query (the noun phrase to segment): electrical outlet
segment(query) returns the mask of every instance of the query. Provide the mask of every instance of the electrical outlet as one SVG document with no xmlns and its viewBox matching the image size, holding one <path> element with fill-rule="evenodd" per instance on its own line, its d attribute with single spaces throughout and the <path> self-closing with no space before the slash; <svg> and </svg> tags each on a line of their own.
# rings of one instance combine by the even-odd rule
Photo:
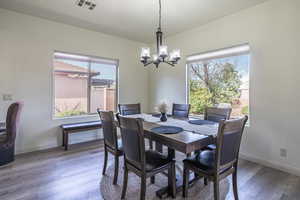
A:
<svg viewBox="0 0 300 200">
<path fill-rule="evenodd" d="M 287 150 L 283 148 L 281 148 L 280 151 L 280 156 L 286 158 L 287 156 Z"/>
<path fill-rule="evenodd" d="M 12 101 L 13 99 L 12 98 L 12 94 L 4 94 L 2 95 L 3 101 Z"/>
</svg>

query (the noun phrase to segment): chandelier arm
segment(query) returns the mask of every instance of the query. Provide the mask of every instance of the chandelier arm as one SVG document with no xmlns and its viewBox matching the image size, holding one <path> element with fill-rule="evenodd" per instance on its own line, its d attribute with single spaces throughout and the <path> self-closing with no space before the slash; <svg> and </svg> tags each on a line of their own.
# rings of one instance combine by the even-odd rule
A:
<svg viewBox="0 0 300 200">
<path fill-rule="evenodd" d="M 176 67 L 174 66 L 176 65 L 171 62 L 167 61 L 163 61 L 163 62 L 168 64 L 174 67 Z"/>
<path fill-rule="evenodd" d="M 145 67 L 153 63 L 153 61 L 152 61 L 145 63 L 144 66 Z"/>
</svg>

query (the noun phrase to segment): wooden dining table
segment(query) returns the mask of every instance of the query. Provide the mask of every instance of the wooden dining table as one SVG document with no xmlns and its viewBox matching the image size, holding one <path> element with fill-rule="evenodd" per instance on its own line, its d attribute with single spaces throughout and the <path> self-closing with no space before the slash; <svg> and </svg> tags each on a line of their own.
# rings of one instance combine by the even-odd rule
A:
<svg viewBox="0 0 300 200">
<path fill-rule="evenodd" d="M 175 151 L 181 152 L 189 156 L 193 152 L 195 152 L 210 144 L 214 143 L 215 138 L 217 134 L 218 128 L 218 124 L 200 125 L 190 124 L 188 118 L 183 118 L 169 117 L 167 122 L 161 122 L 158 117 L 155 117 L 155 115 L 147 114 L 130 115 L 129 117 L 137 118 L 142 118 L 143 120 L 144 136 L 152 141 L 156 142 L 156 150 L 162 152 L 162 146 L 166 146 L 168 150 L 168 157 L 171 159 L 175 159 Z M 156 127 L 165 126 L 175 126 L 180 127 L 184 130 L 175 134 L 160 134 L 153 131 L 152 129 Z M 171 195 L 170 184 L 168 186 L 157 191 L 156 194 L 160 198 L 167 195 Z M 181 191 L 182 185 L 181 177 L 177 177 L 177 192 Z M 191 183 L 196 180 L 190 180 Z"/>
</svg>

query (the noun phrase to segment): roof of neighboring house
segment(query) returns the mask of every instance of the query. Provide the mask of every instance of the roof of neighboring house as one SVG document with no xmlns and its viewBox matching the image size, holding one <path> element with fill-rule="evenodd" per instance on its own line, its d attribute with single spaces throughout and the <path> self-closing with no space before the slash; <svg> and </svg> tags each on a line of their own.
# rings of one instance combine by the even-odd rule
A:
<svg viewBox="0 0 300 200">
<path fill-rule="evenodd" d="M 55 72 L 61 74 L 67 75 L 70 74 L 76 74 L 87 75 L 88 73 L 88 68 L 86 68 L 79 66 L 74 65 L 58 61 L 54 61 Z M 101 86 L 110 85 L 114 84 L 115 81 L 110 79 L 105 79 L 93 78 L 91 81 L 93 86 Z M 95 76 L 100 75 L 100 72 L 97 72 L 92 70 L 92 76 Z"/>
<path fill-rule="evenodd" d="M 74 74 L 72 73 L 88 74 L 89 72 L 88 68 L 83 67 L 70 64 L 58 61 L 54 61 L 55 72 L 70 73 Z M 99 72 L 98 72 L 91 70 L 91 73 L 94 75 L 98 75 L 101 73 Z"/>
</svg>

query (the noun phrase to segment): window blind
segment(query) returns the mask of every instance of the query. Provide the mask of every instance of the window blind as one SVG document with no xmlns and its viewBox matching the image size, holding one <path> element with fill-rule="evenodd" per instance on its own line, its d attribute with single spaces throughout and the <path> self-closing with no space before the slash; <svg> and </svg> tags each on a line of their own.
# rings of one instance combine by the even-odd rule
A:
<svg viewBox="0 0 300 200">
<path fill-rule="evenodd" d="M 250 48 L 249 44 L 241 44 L 243 45 L 232 46 L 234 47 L 220 49 L 218 50 L 210 51 L 192 55 L 187 57 L 187 63 L 189 64 L 191 63 L 204 61 L 218 58 L 227 57 L 231 56 L 247 54 L 250 52 Z"/>
</svg>

